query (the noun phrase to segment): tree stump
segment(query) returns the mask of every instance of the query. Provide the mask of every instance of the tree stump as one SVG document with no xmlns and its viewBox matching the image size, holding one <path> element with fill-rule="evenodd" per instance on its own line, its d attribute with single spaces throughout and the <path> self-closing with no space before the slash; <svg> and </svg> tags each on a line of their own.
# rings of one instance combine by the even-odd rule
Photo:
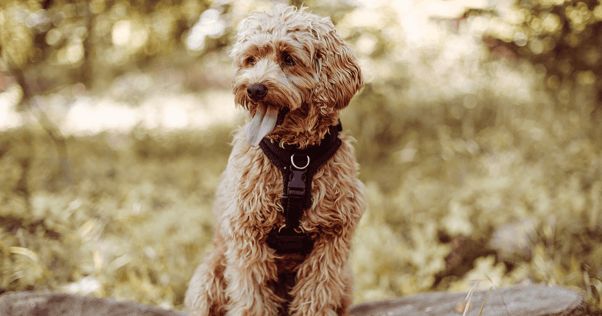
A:
<svg viewBox="0 0 602 316">
<path fill-rule="evenodd" d="M 152 306 L 139 304 L 135 302 L 122 302 L 111 299 L 56 293 L 18 292 L 5 294 L 0 297 L 0 316 L 7 316 L 187 316 L 184 312 L 163 309 Z M 533 286 L 513 286 L 491 291 L 483 310 L 483 316 L 561 316 L 602 315 L 591 311 L 585 303 L 583 295 L 563 287 Z M 457 303 L 463 303 L 467 293 L 425 293 L 396 299 L 371 302 L 356 305 L 351 308 L 351 314 L 355 316 L 405 316 L 422 315 L 457 316 L 462 315 L 462 310 L 458 311 Z M 487 294 L 487 290 L 473 293 L 471 300 L 472 309 L 466 315 L 477 316 Z"/>
</svg>

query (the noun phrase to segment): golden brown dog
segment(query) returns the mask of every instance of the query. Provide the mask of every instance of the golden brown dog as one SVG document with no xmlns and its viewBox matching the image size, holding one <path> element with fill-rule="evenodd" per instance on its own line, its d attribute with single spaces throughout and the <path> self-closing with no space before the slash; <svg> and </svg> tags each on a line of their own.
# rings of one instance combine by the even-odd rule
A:
<svg viewBox="0 0 602 316">
<path fill-rule="evenodd" d="M 232 152 L 216 194 L 214 248 L 199 266 L 190 282 L 185 301 L 186 309 L 189 315 L 269 316 L 274 315 L 347 315 L 352 299 L 352 275 L 348 263 L 352 235 L 362 215 L 364 204 L 364 186 L 357 178 L 357 165 L 349 137 L 340 137 L 338 150 L 319 167 L 313 176 L 309 190 L 311 199 L 302 212 L 296 233 L 308 237 L 312 244 L 310 251 L 282 254 L 268 244 L 269 235 L 281 230 L 286 221 L 282 202 L 284 186 L 283 174 L 257 145 L 262 141 L 300 150 L 317 146 L 326 139 L 338 139 L 334 128 L 339 122 L 339 111 L 347 106 L 353 96 L 364 84 L 355 54 L 338 35 L 330 19 L 305 12 L 305 8 L 279 6 L 270 12 L 255 12 L 242 22 L 231 54 L 235 68 L 233 87 L 236 103 L 250 112 L 251 122 L 238 130 L 234 137 Z"/>
</svg>

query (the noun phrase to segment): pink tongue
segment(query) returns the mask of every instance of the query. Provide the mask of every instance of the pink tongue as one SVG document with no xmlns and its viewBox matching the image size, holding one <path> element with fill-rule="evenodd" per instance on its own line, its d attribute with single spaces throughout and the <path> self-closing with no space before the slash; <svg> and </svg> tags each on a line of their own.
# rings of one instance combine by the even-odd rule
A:
<svg viewBox="0 0 602 316">
<path fill-rule="evenodd" d="M 262 139 L 273 130 L 276 124 L 277 119 L 278 115 L 278 107 L 268 106 L 266 112 L 266 105 L 259 105 L 258 109 L 251 122 L 248 126 L 246 132 L 246 138 L 248 143 L 252 146 L 257 146 Z"/>
</svg>

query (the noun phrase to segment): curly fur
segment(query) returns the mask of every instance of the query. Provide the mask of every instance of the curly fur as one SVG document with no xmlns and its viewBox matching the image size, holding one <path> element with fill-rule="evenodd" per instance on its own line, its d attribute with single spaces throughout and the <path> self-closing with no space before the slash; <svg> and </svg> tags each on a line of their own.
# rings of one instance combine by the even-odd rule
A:
<svg viewBox="0 0 602 316">
<path fill-rule="evenodd" d="M 358 168 L 350 138 L 342 136 L 342 144 L 336 154 L 317 171 L 313 178 L 311 207 L 304 211 L 301 223 L 303 230 L 311 235 L 314 243 L 313 251 L 308 254 L 277 255 L 265 242 L 270 231 L 283 225 L 285 220 L 280 202 L 283 186 L 280 172 L 263 153 L 260 148 L 250 146 L 245 139 L 245 127 L 240 127 L 234 136 L 232 152 L 216 194 L 214 248 L 199 266 L 190 282 L 185 301 L 186 309 L 190 316 L 209 315 L 261 316 L 282 315 L 348 315 L 348 309 L 352 301 L 352 277 L 348 262 L 352 235 L 361 217 L 364 206 L 364 186 L 356 177 Z M 319 143 L 328 131 L 329 126 L 337 124 L 340 110 L 348 105 L 352 97 L 363 85 L 361 72 L 353 52 L 338 35 L 329 18 L 323 18 L 292 7 L 276 7 L 272 12 L 255 12 L 242 22 L 231 54 L 235 68 L 233 87 L 236 103 L 247 109 L 252 118 L 261 103 L 279 108 L 286 107 L 290 110 L 281 124 L 265 137 L 284 144 L 292 144 L 302 148 Z M 255 102 L 248 96 L 247 86 L 260 82 L 270 91 L 262 101 Z M 283 59 L 286 53 L 293 58 L 294 64 L 287 64 Z"/>
</svg>

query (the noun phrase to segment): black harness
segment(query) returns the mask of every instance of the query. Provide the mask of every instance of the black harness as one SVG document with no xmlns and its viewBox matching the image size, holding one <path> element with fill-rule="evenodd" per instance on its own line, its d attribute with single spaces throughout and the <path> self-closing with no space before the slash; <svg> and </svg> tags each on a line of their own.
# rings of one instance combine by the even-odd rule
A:
<svg viewBox="0 0 602 316">
<path fill-rule="evenodd" d="M 319 145 L 306 148 L 302 150 L 290 145 L 281 148 L 278 143 L 274 143 L 265 137 L 259 145 L 264 153 L 281 172 L 283 181 L 283 195 L 281 199 L 285 218 L 285 225 L 277 229 L 273 229 L 268 236 L 267 242 L 270 247 L 276 250 L 276 254 L 309 253 L 313 248 L 313 242 L 310 235 L 302 231 L 300 227 L 300 221 L 304 210 L 311 206 L 311 192 L 313 176 L 318 169 L 336 153 L 341 144 L 341 140 L 338 135 L 342 128 L 340 123 L 335 126 L 330 126 L 329 131 Z"/>
</svg>

